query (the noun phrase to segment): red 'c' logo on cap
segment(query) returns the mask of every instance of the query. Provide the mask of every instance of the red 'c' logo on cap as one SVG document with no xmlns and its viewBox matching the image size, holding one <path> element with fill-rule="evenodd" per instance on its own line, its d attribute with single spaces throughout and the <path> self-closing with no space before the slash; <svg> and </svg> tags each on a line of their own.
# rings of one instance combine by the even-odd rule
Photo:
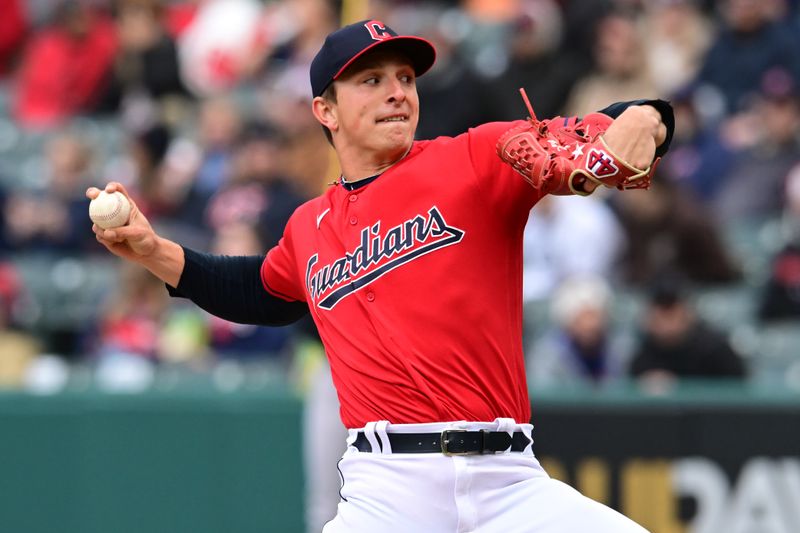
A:
<svg viewBox="0 0 800 533">
<path fill-rule="evenodd" d="M 376 20 L 372 20 L 364 24 L 364 25 L 369 32 L 373 40 L 381 41 L 390 38 L 391 36 L 386 30 L 386 26 L 381 22 Z"/>
</svg>

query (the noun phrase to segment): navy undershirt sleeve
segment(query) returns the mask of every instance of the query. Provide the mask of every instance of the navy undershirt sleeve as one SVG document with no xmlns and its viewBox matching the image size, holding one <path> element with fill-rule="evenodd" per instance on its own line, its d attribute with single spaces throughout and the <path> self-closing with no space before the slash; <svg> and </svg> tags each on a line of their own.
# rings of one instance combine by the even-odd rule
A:
<svg viewBox="0 0 800 533">
<path fill-rule="evenodd" d="M 665 141 L 656 149 L 655 156 L 660 157 L 667 153 L 674 133 L 675 123 L 673 108 L 667 101 L 658 99 L 655 100 L 642 99 L 638 100 L 628 101 L 614 103 L 599 111 L 613 118 L 617 118 L 627 107 L 642 105 L 651 105 L 661 114 L 662 120 L 666 127 L 667 133 Z"/>
<path fill-rule="evenodd" d="M 200 253 L 184 247 L 185 264 L 177 289 L 166 284 L 170 296 L 188 298 L 200 307 L 212 314 L 229 321 L 238 323 L 273 326 L 287 325 L 298 320 L 309 312 L 306 302 L 287 301 L 272 295 L 265 290 L 261 281 L 260 272 L 264 256 L 223 256 Z"/>
</svg>

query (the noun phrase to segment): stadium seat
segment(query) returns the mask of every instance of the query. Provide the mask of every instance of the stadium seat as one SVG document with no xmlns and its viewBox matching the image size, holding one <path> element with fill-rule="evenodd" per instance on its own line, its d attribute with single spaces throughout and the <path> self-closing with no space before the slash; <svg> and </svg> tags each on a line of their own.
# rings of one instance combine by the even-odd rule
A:
<svg viewBox="0 0 800 533">
<path fill-rule="evenodd" d="M 694 291 L 695 304 L 698 312 L 706 321 L 724 330 L 731 330 L 742 325 L 751 324 L 755 319 L 755 312 L 756 300 L 758 295 L 756 290 L 748 284 L 742 283 L 723 287 L 707 287 L 699 288 Z"/>
<path fill-rule="evenodd" d="M 797 373 L 797 368 L 800 363 L 800 321 L 787 321 L 763 326 L 755 330 L 757 342 L 755 355 L 752 359 L 753 376 L 755 380 L 766 383 L 785 384 Z"/>
</svg>

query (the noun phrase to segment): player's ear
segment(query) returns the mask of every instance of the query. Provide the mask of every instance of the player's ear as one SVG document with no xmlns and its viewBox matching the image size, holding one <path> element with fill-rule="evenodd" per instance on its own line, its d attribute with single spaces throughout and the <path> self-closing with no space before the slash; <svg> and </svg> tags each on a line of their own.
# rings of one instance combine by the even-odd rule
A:
<svg viewBox="0 0 800 533">
<path fill-rule="evenodd" d="M 334 103 L 322 97 L 315 97 L 312 102 L 312 111 L 318 122 L 333 132 L 338 130 L 338 117 L 336 107 Z"/>
</svg>

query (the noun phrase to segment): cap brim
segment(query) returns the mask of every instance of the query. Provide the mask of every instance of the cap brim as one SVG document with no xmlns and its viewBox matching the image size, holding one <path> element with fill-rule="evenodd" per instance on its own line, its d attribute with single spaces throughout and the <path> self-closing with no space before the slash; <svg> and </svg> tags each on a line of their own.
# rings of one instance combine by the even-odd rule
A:
<svg viewBox="0 0 800 533">
<path fill-rule="evenodd" d="M 421 76 L 431 68 L 435 61 L 436 57 L 435 47 L 427 40 L 419 37 L 411 36 L 398 36 L 383 40 L 378 41 L 362 50 L 341 67 L 332 78 L 334 80 L 338 79 L 351 65 L 361 57 L 373 50 L 379 47 L 382 49 L 392 48 L 397 50 L 407 56 L 411 61 L 417 77 Z"/>
</svg>

